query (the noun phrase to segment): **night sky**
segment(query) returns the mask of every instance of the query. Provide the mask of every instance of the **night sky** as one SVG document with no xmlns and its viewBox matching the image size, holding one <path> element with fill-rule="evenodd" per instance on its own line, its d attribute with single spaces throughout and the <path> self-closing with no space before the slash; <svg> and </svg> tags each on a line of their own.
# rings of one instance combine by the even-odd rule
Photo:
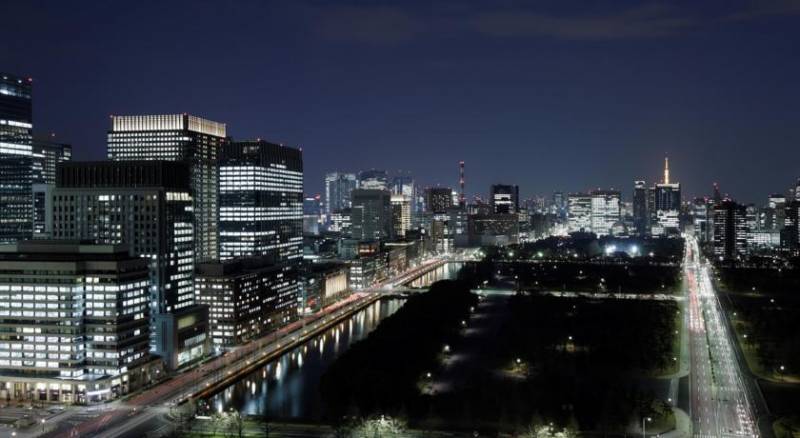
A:
<svg viewBox="0 0 800 438">
<path fill-rule="evenodd" d="M 427 2 L 240 1 L 136 2 L 3 1 L 0 31 L 0 71 L 34 78 L 35 127 L 73 145 L 76 159 L 104 159 L 109 114 L 188 113 L 228 123 L 228 133 L 237 138 L 259 137 L 304 148 L 307 192 L 320 192 L 325 171 L 373 168 L 411 171 L 422 184 L 456 185 L 458 159 L 466 160 L 468 194 L 485 193 L 492 182 L 517 183 L 525 196 L 600 187 L 621 189 L 628 200 L 634 179 L 658 180 L 665 152 L 670 156 L 672 178 L 684 184 L 684 197 L 710 193 L 714 181 L 739 201 L 763 203 L 768 193 L 785 191 L 800 174 L 800 1 L 723 1 L 658 3 L 545 1 Z"/>
</svg>

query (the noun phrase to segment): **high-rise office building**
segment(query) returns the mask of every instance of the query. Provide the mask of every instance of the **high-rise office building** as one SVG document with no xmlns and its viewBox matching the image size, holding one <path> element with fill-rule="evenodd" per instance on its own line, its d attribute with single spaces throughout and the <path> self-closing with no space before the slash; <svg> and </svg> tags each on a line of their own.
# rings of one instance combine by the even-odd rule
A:
<svg viewBox="0 0 800 438">
<path fill-rule="evenodd" d="M 72 147 L 68 144 L 56 141 L 53 136 L 42 136 L 34 135 L 33 144 L 34 167 L 33 172 L 34 180 L 34 184 L 55 184 L 56 176 L 56 168 L 58 164 L 72 159 Z"/>
<path fill-rule="evenodd" d="M 358 179 L 354 173 L 332 172 L 325 175 L 325 211 L 326 215 L 329 219 L 333 213 L 352 207 L 352 201 L 351 197 L 352 191 L 358 188 Z"/>
<path fill-rule="evenodd" d="M 268 256 L 277 262 L 294 261 L 302 258 L 303 204 L 303 163 L 301 150 L 271 143 L 261 140 L 249 141 L 234 141 L 224 146 L 220 168 L 220 258 L 224 260 L 246 256 Z"/>
<path fill-rule="evenodd" d="M 305 196 L 303 200 L 303 234 L 310 235 L 319 235 L 321 226 L 323 222 L 323 208 L 320 194 L 313 195 Z"/>
<path fill-rule="evenodd" d="M 111 116 L 111 128 L 108 133 L 108 158 L 115 161 L 148 160 L 181 161 L 187 163 L 190 167 L 192 183 L 192 197 L 195 220 L 195 261 L 213 260 L 219 258 L 218 235 L 219 210 L 218 197 L 219 188 L 218 161 L 221 147 L 226 141 L 226 124 L 216 122 L 185 114 L 163 115 Z"/>
<path fill-rule="evenodd" d="M 394 235 L 399 238 L 403 238 L 411 226 L 411 197 L 400 194 L 391 194 L 392 215 L 392 219 Z"/>
<path fill-rule="evenodd" d="M 411 214 L 416 214 L 422 212 L 422 205 L 417 201 L 418 197 L 418 192 L 416 184 L 413 178 L 410 174 L 402 174 L 404 175 L 399 175 L 393 178 L 391 186 L 392 195 L 401 195 L 407 197 L 410 203 L 410 210 Z"/>
<path fill-rule="evenodd" d="M 634 181 L 633 204 L 633 221 L 635 232 L 638 236 L 644 236 L 649 234 L 650 224 L 650 215 L 648 211 L 648 190 L 645 181 Z"/>
<path fill-rule="evenodd" d="M 557 191 L 552 194 L 552 211 L 559 219 L 563 219 L 567 217 L 567 199 L 563 192 Z"/>
<path fill-rule="evenodd" d="M 193 277 L 194 251 L 194 217 L 192 208 L 191 173 L 189 166 L 183 162 L 151 161 L 101 162 L 78 162 L 64 163 L 58 167 L 56 185 L 52 192 L 53 206 L 53 234 L 55 238 L 88 241 L 98 244 L 114 244 L 127 243 L 132 255 L 144 258 L 148 263 L 150 275 L 149 299 L 151 320 L 152 350 L 168 359 L 183 352 L 168 351 L 164 345 L 158 345 L 157 340 L 170 338 L 173 334 L 159 332 L 173 327 L 155 323 L 161 314 L 204 314 L 195 304 Z M 193 350 L 193 356 L 182 355 L 183 360 L 177 363 L 169 363 L 170 368 L 180 366 L 208 352 L 201 348 Z M 201 325 L 206 323 L 199 318 Z"/>
<path fill-rule="evenodd" d="M 372 169 L 370 170 L 361 171 L 358 176 L 359 180 L 358 187 L 362 189 L 383 190 L 389 190 L 389 183 L 387 171 Z"/>
<path fill-rule="evenodd" d="M 33 195 L 32 239 L 48 239 L 52 237 L 52 220 L 53 216 L 52 191 L 55 186 L 57 164 L 72 160 L 72 149 L 70 145 L 64 143 L 56 142 L 52 136 L 35 136 L 33 142 L 33 181 L 32 188 Z"/>
<path fill-rule="evenodd" d="M 590 193 L 591 199 L 591 231 L 600 236 L 613 234 L 614 227 L 621 222 L 620 196 L 620 192 L 611 190 L 595 190 Z"/>
<path fill-rule="evenodd" d="M 490 190 L 490 203 L 494 214 L 509 214 L 519 212 L 519 188 L 517 185 L 493 184 Z"/>
<path fill-rule="evenodd" d="M 780 232 L 784 225 L 785 220 L 787 200 L 785 195 L 779 194 L 771 194 L 768 198 L 767 208 L 765 210 L 763 227 L 768 230 L 776 231 Z"/>
<path fill-rule="evenodd" d="M 713 201 L 709 199 L 700 197 L 693 200 L 692 207 L 692 215 L 694 234 L 700 243 L 705 243 L 711 241 L 713 237 Z"/>
<path fill-rule="evenodd" d="M 714 254 L 722 260 L 730 260 L 735 259 L 747 251 L 747 238 L 748 232 L 746 212 L 746 207 L 730 200 L 725 200 L 714 207 L 713 216 L 713 244 Z"/>
<path fill-rule="evenodd" d="M 24 400 L 29 402 L 90 403 L 113 399 L 141 387 L 150 381 L 155 366 L 148 353 L 149 326 L 148 285 L 148 271 L 146 259 L 131 256 L 124 245 L 89 245 L 71 241 L 36 240 L 0 246 L 0 326 L 5 327 L 0 333 L 0 395 L 5 400 Z"/>
<path fill-rule="evenodd" d="M 0 74 L 0 242 L 11 243 L 21 240 L 34 238 L 47 238 L 47 212 L 50 207 L 42 193 L 50 189 L 41 185 L 54 185 L 56 164 L 71 159 L 71 146 L 54 141 L 51 137 L 34 136 L 32 114 L 32 81 L 7 74 Z"/>
<path fill-rule="evenodd" d="M 592 195 L 584 193 L 570 193 L 567 198 L 567 214 L 568 230 L 570 233 L 575 232 L 592 232 Z"/>
<path fill-rule="evenodd" d="M 680 183 L 675 183 L 670 181 L 669 161 L 665 158 L 664 178 L 662 183 L 656 184 L 653 190 L 653 201 L 651 215 L 656 231 L 654 234 L 666 234 L 677 233 L 680 225 L 679 219 L 681 207 L 681 188 Z"/>
<path fill-rule="evenodd" d="M 392 213 L 391 196 L 389 190 L 365 189 L 358 189 L 353 192 L 353 205 L 351 213 L 351 234 L 354 239 L 363 240 L 385 240 L 394 238 L 394 229 L 392 223 Z"/>
<path fill-rule="evenodd" d="M 454 205 L 453 202 L 452 190 L 450 188 L 438 187 L 431 187 L 426 189 L 426 207 L 428 212 L 435 214 L 445 214 Z"/>
<path fill-rule="evenodd" d="M 33 125 L 32 114 L 32 80 L 0 72 L 0 243 L 11 243 L 32 237 L 33 210 L 32 187 L 34 181 Z"/>
</svg>

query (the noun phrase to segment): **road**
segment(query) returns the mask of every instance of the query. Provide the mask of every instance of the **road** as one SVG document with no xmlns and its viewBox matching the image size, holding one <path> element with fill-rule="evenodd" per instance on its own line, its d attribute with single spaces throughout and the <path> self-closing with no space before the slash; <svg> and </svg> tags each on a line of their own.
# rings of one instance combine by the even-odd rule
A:
<svg viewBox="0 0 800 438">
<path fill-rule="evenodd" d="M 107 438 L 123 436 L 139 437 L 143 431 L 149 431 L 164 423 L 164 415 L 170 407 L 192 396 L 207 387 L 237 378 L 238 373 L 254 366 L 258 361 L 276 356 L 301 344 L 334 321 L 354 312 L 377 299 L 380 292 L 392 288 L 447 262 L 444 257 L 434 257 L 396 276 L 381 282 L 366 290 L 360 291 L 314 314 L 292 323 L 266 336 L 248 343 L 192 369 L 179 373 L 175 377 L 125 400 L 119 400 L 100 407 L 82 407 L 59 419 L 58 424 L 48 424 L 47 437 L 98 437 Z M 41 435 L 39 430 L 31 430 L 27 433 L 19 431 L 19 438 Z M 94 414 L 86 415 L 90 410 L 94 410 Z"/>
<path fill-rule="evenodd" d="M 694 437 L 757 437 L 756 418 L 747 385 L 744 380 L 750 377 L 742 370 L 734 349 L 735 338 L 729 327 L 724 321 L 725 316 L 717 294 L 711 282 L 708 264 L 702 259 L 695 238 L 687 237 L 686 242 L 686 252 L 684 264 L 684 274 L 688 289 L 691 384 L 691 415 L 693 423 Z"/>
</svg>

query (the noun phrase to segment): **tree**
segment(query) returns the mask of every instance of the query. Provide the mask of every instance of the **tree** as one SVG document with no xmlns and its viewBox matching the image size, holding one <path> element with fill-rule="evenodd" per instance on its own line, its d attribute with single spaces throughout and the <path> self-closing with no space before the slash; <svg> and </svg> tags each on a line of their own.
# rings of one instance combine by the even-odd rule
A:
<svg viewBox="0 0 800 438">
<path fill-rule="evenodd" d="M 233 411 L 227 415 L 227 420 L 228 430 L 232 436 L 242 438 L 244 434 L 244 419 L 238 411 Z"/>
</svg>

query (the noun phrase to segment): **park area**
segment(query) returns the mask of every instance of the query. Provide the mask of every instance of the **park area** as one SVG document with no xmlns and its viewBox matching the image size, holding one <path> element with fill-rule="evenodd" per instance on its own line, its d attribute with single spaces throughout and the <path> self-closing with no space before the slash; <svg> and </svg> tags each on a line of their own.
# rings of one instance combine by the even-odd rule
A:
<svg viewBox="0 0 800 438">
<path fill-rule="evenodd" d="M 742 351 L 752 373 L 759 378 L 759 384 L 771 413 L 779 418 L 775 423 L 776 436 L 792 437 L 791 430 L 800 431 L 800 424 L 796 415 L 800 400 L 800 307 L 800 274 L 794 269 L 739 268 L 722 268 L 717 271 L 717 280 L 721 290 L 725 292 L 725 302 Z"/>
</svg>

